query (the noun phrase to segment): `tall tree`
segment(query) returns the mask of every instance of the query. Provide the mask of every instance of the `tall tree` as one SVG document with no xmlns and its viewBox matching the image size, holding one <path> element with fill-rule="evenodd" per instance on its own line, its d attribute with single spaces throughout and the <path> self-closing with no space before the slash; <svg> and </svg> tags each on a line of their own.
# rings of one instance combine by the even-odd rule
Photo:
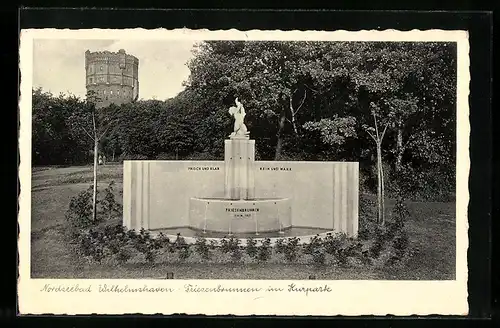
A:
<svg viewBox="0 0 500 328">
<path fill-rule="evenodd" d="M 78 107 L 82 105 L 81 100 L 74 96 L 61 94 L 57 97 L 40 89 L 35 89 L 32 94 L 32 158 L 34 165 L 74 164 L 80 163 L 86 159 L 86 153 L 88 150 L 78 135 L 72 134 L 69 125 L 69 118 L 72 112 Z"/>
<path fill-rule="evenodd" d="M 187 86 L 198 94 L 201 100 L 200 107 L 211 108 L 213 114 L 225 113 L 237 95 L 247 109 L 250 130 L 252 134 L 266 138 L 266 143 L 275 142 L 273 159 L 280 159 L 286 136 L 295 138 L 299 136 L 307 112 L 313 108 L 312 104 L 318 99 L 313 97 L 315 80 L 328 78 L 320 73 L 330 74 L 326 71 L 319 72 L 318 65 L 313 65 L 324 50 L 318 42 L 271 42 L 211 41 L 201 44 L 193 60 L 188 64 L 192 72 Z"/>
<path fill-rule="evenodd" d="M 70 119 L 74 130 L 82 132 L 92 141 L 93 147 L 93 191 L 92 214 L 93 221 L 97 221 L 97 177 L 99 148 L 99 143 L 113 124 L 115 113 L 110 113 L 103 109 L 97 109 L 96 104 L 99 99 L 95 92 L 90 91 L 87 95 L 85 102 L 72 113 Z M 113 107 L 115 111 L 117 107 Z"/>
<path fill-rule="evenodd" d="M 453 48 L 446 44 L 426 43 L 380 43 L 361 43 L 352 47 L 356 55 L 348 74 L 357 91 L 358 115 L 360 123 L 375 142 L 376 147 L 379 221 L 384 224 L 384 197 L 383 141 L 386 136 L 393 138 L 394 142 L 387 143 L 386 153 L 391 160 L 397 177 L 402 169 L 405 150 L 409 147 L 418 147 L 420 140 L 429 139 L 435 132 L 435 120 L 442 122 L 453 106 L 454 91 Z M 434 147 L 433 151 L 426 155 L 428 161 L 440 148 Z M 441 106 L 435 106 L 441 98 Z"/>
<path fill-rule="evenodd" d="M 370 103 L 372 116 L 373 116 L 373 126 L 364 125 L 364 128 L 368 135 L 372 138 L 375 143 L 376 147 L 376 156 L 377 186 L 377 203 L 378 213 L 377 217 L 380 224 L 385 225 L 385 192 L 384 173 L 382 157 L 382 143 L 384 139 L 389 124 L 386 120 L 381 122 L 380 115 L 380 109 L 374 102 Z M 379 118 L 377 121 L 377 116 Z"/>
</svg>

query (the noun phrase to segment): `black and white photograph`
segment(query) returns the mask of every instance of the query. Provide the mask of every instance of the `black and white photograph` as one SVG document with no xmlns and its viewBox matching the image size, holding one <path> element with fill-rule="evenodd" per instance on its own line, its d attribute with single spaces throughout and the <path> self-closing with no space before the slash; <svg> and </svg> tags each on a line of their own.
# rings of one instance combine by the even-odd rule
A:
<svg viewBox="0 0 500 328">
<path fill-rule="evenodd" d="M 232 313 L 257 314 L 257 310 L 275 313 L 310 311 L 314 308 L 334 314 L 413 313 L 467 312 L 468 82 L 467 33 L 462 31 L 282 32 L 265 31 L 137 30 L 30 30 L 21 35 L 21 151 L 20 274 L 20 292 L 25 291 L 26 307 L 32 314 L 57 305 L 69 312 L 71 302 L 95 314 L 94 302 L 109 305 L 111 313 L 174 313 Z M 353 310 L 348 305 L 360 298 L 371 305 Z M 272 309 L 279 300 L 298 303 L 289 308 Z M 176 304 L 168 305 L 161 301 L 176 294 Z M 333 297 L 338 307 L 325 305 Z M 386 292 L 383 302 L 374 296 Z M 28 301 L 31 288 L 37 296 Z M 199 311 L 191 301 L 197 297 Z"/>
</svg>

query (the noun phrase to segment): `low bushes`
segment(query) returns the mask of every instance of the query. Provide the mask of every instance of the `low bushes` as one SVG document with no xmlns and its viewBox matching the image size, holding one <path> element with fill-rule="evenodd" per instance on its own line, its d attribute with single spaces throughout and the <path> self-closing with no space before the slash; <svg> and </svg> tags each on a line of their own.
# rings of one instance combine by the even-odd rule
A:
<svg viewBox="0 0 500 328">
<path fill-rule="evenodd" d="M 218 241 L 197 237 L 194 244 L 188 244 L 180 234 L 172 239 L 162 233 L 152 236 L 149 231 L 143 229 L 139 231 L 127 230 L 115 218 L 119 218 L 121 206 L 114 200 L 113 182 L 98 195 L 98 220 L 92 220 L 91 209 L 92 190 L 89 188 L 72 199 L 66 216 L 71 227 L 70 241 L 79 255 L 93 263 L 111 262 L 120 265 L 127 263 L 169 263 L 184 262 L 197 263 L 202 262 L 221 263 L 294 263 L 321 266 L 329 265 L 342 267 L 357 266 L 384 266 L 401 265 L 411 258 L 413 251 L 404 224 L 409 218 L 410 214 L 401 198 L 395 205 L 390 219 L 385 226 L 378 225 L 372 220 L 364 220 L 357 238 L 350 238 L 341 233 L 329 233 L 324 236 L 317 235 L 305 243 L 299 243 L 298 237 L 279 238 L 273 245 L 269 238 L 257 240 L 248 237 L 244 247 L 238 237 L 223 238 Z"/>
<path fill-rule="evenodd" d="M 172 241 L 161 233 L 154 237 L 144 230 L 137 232 L 133 230 L 126 231 L 123 226 L 118 224 L 113 226 L 97 227 L 82 230 L 75 240 L 79 254 L 91 262 L 100 263 L 104 261 L 120 264 L 129 263 L 177 263 L 181 262 L 200 263 L 204 262 L 217 263 L 287 263 L 310 264 L 319 266 L 328 265 L 344 267 L 364 265 L 392 265 L 400 262 L 406 255 L 409 244 L 408 240 L 404 233 L 397 233 L 393 239 L 389 239 L 389 229 L 382 230 L 373 241 L 365 241 L 348 238 L 342 234 L 329 234 L 325 237 L 315 236 L 307 243 L 299 244 L 299 239 L 294 237 L 278 239 L 276 243 L 272 244 L 269 238 L 258 241 L 249 238 L 245 246 L 241 246 L 241 240 L 236 238 L 223 238 L 219 241 L 210 240 L 200 237 L 196 238 L 196 242 L 188 245 L 180 234 Z"/>
<path fill-rule="evenodd" d="M 114 191 L 115 182 L 111 181 L 107 187 L 102 191 L 97 189 L 97 197 L 96 201 L 97 213 L 95 220 L 92 216 L 93 185 L 88 187 L 88 188 L 77 195 L 70 200 L 69 208 L 66 213 L 66 220 L 70 223 L 70 227 L 78 229 L 83 229 L 91 227 L 101 223 L 106 220 L 121 216 L 122 212 L 122 207 L 115 199 L 115 189 Z"/>
</svg>

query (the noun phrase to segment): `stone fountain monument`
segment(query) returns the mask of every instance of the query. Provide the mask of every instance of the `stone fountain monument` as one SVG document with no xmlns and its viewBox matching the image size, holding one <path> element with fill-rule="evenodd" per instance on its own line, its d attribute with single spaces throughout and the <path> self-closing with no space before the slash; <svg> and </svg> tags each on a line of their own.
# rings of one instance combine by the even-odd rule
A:
<svg viewBox="0 0 500 328">
<path fill-rule="evenodd" d="M 229 108 L 229 113 L 234 119 L 234 129 L 225 141 L 225 156 L 223 161 L 124 161 L 123 188 L 123 225 L 129 229 L 144 229 L 169 235 L 192 233 L 198 235 L 210 236 L 215 234 L 224 235 L 282 235 L 291 236 L 293 231 L 313 235 L 330 232 L 342 232 L 353 238 L 358 233 L 359 170 L 357 162 L 255 161 L 255 140 L 250 139 L 250 134 L 244 122 L 246 113 L 243 104 L 236 98 L 235 105 Z"/>
<path fill-rule="evenodd" d="M 189 216 L 191 226 L 204 231 L 227 232 L 229 236 L 235 233 L 247 233 L 254 232 L 256 236 L 261 232 L 276 231 L 280 233 L 291 227 L 291 207 L 289 198 L 273 198 L 259 199 L 255 197 L 255 140 L 250 140 L 249 133 L 244 123 L 245 109 L 236 97 L 236 106 L 229 109 L 229 114 L 234 117 L 234 130 L 225 142 L 225 169 L 224 198 L 198 198 L 194 197 L 190 199 L 190 212 Z"/>
</svg>

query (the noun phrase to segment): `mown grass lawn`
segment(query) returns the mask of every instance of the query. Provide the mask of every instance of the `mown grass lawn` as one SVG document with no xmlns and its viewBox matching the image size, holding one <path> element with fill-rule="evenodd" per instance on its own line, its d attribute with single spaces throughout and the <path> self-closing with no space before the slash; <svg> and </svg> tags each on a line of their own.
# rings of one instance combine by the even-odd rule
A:
<svg viewBox="0 0 500 328">
<path fill-rule="evenodd" d="M 373 279 L 436 280 L 455 279 L 455 202 L 412 202 L 408 204 L 412 217 L 406 224 L 412 246 L 419 250 L 405 267 L 397 269 L 393 268 L 378 269 L 362 268 L 340 268 L 328 266 L 318 267 L 306 265 L 260 264 L 243 265 L 213 264 L 126 264 L 121 266 L 101 264 L 91 264 L 75 256 L 70 250 L 64 238 L 66 224 L 64 216 L 71 198 L 91 185 L 92 181 L 92 167 L 81 167 L 60 168 L 34 168 L 32 173 L 31 272 L 32 278 L 40 278 L 131 279 L 164 278 L 168 272 L 173 272 L 176 279 L 307 279 L 313 274 L 316 279 L 333 280 Z M 99 186 L 105 188 L 112 179 L 116 182 L 116 197 L 121 203 L 122 177 L 122 165 L 107 165 L 99 167 Z M 394 203 L 388 201 L 388 210 Z"/>
</svg>

